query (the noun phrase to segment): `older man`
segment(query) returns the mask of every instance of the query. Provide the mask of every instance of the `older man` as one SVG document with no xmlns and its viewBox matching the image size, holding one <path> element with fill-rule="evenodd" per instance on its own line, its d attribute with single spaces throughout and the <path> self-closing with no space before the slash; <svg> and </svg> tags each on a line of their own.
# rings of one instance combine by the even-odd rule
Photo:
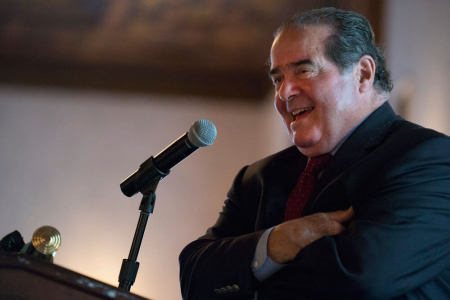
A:
<svg viewBox="0 0 450 300">
<path fill-rule="evenodd" d="M 275 105 L 289 132 L 294 146 L 243 168 L 236 177 L 219 218 L 206 234 L 188 245 L 180 255 L 182 295 L 184 299 L 252 299 L 390 299 L 450 299 L 450 139 L 444 135 L 408 122 L 395 115 L 387 101 L 392 87 L 382 54 L 375 45 L 373 33 L 366 19 L 358 14 L 331 8 L 303 12 L 288 20 L 277 32 L 271 49 L 269 74 L 275 87 Z"/>
</svg>

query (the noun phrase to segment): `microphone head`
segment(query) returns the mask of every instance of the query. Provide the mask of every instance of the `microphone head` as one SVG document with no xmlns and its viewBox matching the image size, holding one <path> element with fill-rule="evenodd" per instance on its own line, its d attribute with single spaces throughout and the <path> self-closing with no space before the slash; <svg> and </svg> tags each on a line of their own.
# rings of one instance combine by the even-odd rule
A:
<svg viewBox="0 0 450 300">
<path fill-rule="evenodd" d="M 208 120 L 202 119 L 196 121 L 190 128 L 187 136 L 189 141 L 195 146 L 198 147 L 208 146 L 213 144 L 217 134 L 217 130 L 214 124 Z"/>
</svg>

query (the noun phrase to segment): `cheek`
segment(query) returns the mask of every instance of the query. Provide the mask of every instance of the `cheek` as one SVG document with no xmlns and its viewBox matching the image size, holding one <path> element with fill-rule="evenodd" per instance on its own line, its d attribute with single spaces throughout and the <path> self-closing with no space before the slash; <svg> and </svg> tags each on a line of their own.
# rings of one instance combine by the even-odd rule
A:
<svg viewBox="0 0 450 300">
<path fill-rule="evenodd" d="M 334 88 L 334 93 L 336 109 L 343 110 L 351 109 L 354 104 L 355 94 L 357 88 L 354 83 L 354 79 L 349 75 L 347 75 L 339 81 L 335 83 Z"/>
<path fill-rule="evenodd" d="M 353 99 L 353 92 L 352 88 L 348 83 L 344 81 L 339 81 L 331 80 L 326 82 L 321 82 L 325 84 L 317 85 L 316 90 L 315 99 L 319 99 L 318 100 L 322 109 L 322 113 L 330 117 L 340 112 L 348 110 L 349 106 L 349 102 Z"/>
<path fill-rule="evenodd" d="M 286 126 L 288 131 L 290 131 L 290 121 L 291 123 L 290 115 L 286 110 L 286 106 L 284 102 L 277 97 L 275 95 L 274 106 L 275 108 L 281 117 Z"/>
<path fill-rule="evenodd" d="M 282 100 L 280 100 L 276 95 L 274 101 L 274 106 L 279 114 L 280 114 L 284 119 L 287 112 L 286 113 L 286 108 Z"/>
</svg>

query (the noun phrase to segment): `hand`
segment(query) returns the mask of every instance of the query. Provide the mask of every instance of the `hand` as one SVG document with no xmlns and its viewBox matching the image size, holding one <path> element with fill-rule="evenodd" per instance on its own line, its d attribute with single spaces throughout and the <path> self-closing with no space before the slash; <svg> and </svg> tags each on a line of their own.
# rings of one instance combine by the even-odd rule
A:
<svg viewBox="0 0 450 300">
<path fill-rule="evenodd" d="M 344 223 L 352 219 L 354 212 L 353 208 L 351 207 L 346 210 L 342 210 L 326 213 L 318 213 L 295 219 L 282 223 L 275 227 L 270 234 L 268 240 L 268 254 L 271 259 L 278 263 L 285 263 L 294 259 L 299 252 L 305 247 L 315 241 L 325 236 L 332 235 L 337 235 L 345 230 Z"/>
</svg>

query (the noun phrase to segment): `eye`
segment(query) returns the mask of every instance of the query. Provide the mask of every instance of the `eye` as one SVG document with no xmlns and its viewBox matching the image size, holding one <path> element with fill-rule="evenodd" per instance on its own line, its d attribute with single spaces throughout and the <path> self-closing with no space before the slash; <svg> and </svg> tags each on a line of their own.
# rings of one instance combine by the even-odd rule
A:
<svg viewBox="0 0 450 300">
<path fill-rule="evenodd" d="M 272 77 L 272 82 L 275 86 L 280 84 L 282 81 L 282 77 L 280 76 L 276 76 L 278 77 Z"/>
<path fill-rule="evenodd" d="M 300 68 L 299 66 L 296 70 L 296 73 L 299 74 L 306 74 L 311 72 L 313 70 L 309 67 L 301 66 Z"/>
<path fill-rule="evenodd" d="M 317 74 L 316 69 L 312 66 L 306 65 L 308 66 L 303 65 L 298 67 L 295 70 L 296 75 L 300 77 L 301 78 L 309 78 L 314 76 Z"/>
</svg>

